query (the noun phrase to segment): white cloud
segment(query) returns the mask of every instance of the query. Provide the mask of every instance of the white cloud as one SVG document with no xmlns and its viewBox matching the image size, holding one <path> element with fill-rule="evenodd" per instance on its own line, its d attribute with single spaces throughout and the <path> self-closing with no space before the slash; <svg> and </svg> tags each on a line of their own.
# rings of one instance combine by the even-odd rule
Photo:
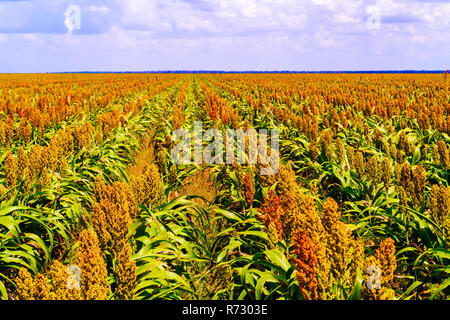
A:
<svg viewBox="0 0 450 320">
<path fill-rule="evenodd" d="M 333 10 L 336 8 L 337 2 L 333 0 L 312 0 L 311 3 L 318 6 L 321 6 L 329 10 Z"/>
<path fill-rule="evenodd" d="M 356 17 L 353 17 L 349 15 L 343 14 L 337 14 L 335 17 L 334 21 L 337 23 L 357 23 L 361 21 L 360 18 Z"/>
<path fill-rule="evenodd" d="M 317 41 L 320 46 L 327 47 L 333 47 L 337 45 L 337 43 L 333 38 L 331 34 L 323 27 L 321 27 L 314 35 L 314 37 Z"/>
<path fill-rule="evenodd" d="M 105 14 L 110 12 L 110 9 L 104 5 L 98 6 L 93 5 L 86 8 L 86 10 L 90 12 L 97 13 Z"/>
<path fill-rule="evenodd" d="M 82 9 L 82 29 L 70 36 L 64 35 L 64 18 L 58 9 L 53 9 L 60 0 L 45 0 L 46 6 L 29 7 L 21 4 L 16 11 L 0 11 L 0 61 L 10 61 L 16 52 L 31 56 L 36 68 L 43 68 L 43 72 L 55 69 L 101 69 L 105 70 L 194 68 L 201 69 L 336 69 L 407 68 L 436 68 L 448 64 L 450 17 L 450 3 L 398 0 L 275 0 L 98 0 L 73 0 L 74 5 L 79 2 Z M 368 5 L 379 4 L 382 16 L 380 30 L 369 30 L 366 25 Z M 35 31 L 49 16 L 32 10 L 44 8 L 52 12 L 51 19 L 57 19 L 54 25 L 61 25 L 62 32 Z M 33 68 L 32 63 L 28 64 L 17 58 L 16 68 Z M 14 65 L 0 62 L 0 71 Z M 0 8 L 13 8 L 13 4 L 4 5 L 0 2 Z M 420 50 L 423 60 L 418 60 L 416 52 Z M 2 26 L 8 34 L 2 36 Z M 25 14 L 25 8 L 34 14 Z"/>
</svg>

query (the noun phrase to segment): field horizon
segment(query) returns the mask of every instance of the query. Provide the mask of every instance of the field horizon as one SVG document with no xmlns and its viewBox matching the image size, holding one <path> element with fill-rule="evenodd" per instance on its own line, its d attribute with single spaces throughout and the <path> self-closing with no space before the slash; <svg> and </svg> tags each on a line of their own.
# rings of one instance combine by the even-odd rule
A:
<svg viewBox="0 0 450 320">
<path fill-rule="evenodd" d="M 27 73 L 22 72 L 18 73 L 11 72 L 7 73 L 0 73 L 1 74 L 92 74 L 143 74 L 152 74 L 159 73 L 163 74 L 166 73 L 171 74 L 175 73 L 186 74 L 246 74 L 244 73 L 253 74 L 436 74 L 449 72 L 449 70 L 416 70 L 413 69 L 409 70 L 334 70 L 312 71 L 281 70 L 266 70 L 268 71 L 260 70 L 237 71 L 217 70 L 171 70 L 139 71 L 72 71 L 50 72 Z"/>
</svg>

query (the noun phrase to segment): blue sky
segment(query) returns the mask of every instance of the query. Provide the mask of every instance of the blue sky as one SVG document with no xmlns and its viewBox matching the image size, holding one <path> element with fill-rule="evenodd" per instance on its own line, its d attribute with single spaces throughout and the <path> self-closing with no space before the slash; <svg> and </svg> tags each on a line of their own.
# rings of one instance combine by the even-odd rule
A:
<svg viewBox="0 0 450 320">
<path fill-rule="evenodd" d="M 114 71 L 171 70 L 324 70 L 449 69 L 450 55 L 450 0 L 269 0 L 68 0 L 32 0 L 26 1 L 0 0 L 0 72 Z M 80 11 L 80 28 L 74 27 L 73 20 L 67 21 L 65 14 L 69 6 L 77 6 Z"/>
</svg>

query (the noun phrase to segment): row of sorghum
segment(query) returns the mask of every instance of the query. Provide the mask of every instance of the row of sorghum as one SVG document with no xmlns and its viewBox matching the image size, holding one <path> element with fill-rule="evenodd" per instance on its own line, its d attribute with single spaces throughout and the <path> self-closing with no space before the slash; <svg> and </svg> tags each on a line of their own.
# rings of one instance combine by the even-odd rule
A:
<svg viewBox="0 0 450 320">
<path fill-rule="evenodd" d="M 243 184 L 244 198 L 246 206 L 249 207 L 252 205 L 254 199 L 255 189 L 254 184 L 254 180 L 251 174 L 249 173 L 248 173 L 244 175 Z"/>
<path fill-rule="evenodd" d="M 46 117 L 41 117 L 39 113 L 36 120 L 34 120 L 35 114 L 40 110 L 33 110 L 30 115 L 30 118 L 21 117 L 19 123 L 15 126 L 14 118 L 10 117 L 0 120 L 0 142 L 8 147 L 10 146 L 14 139 L 25 144 L 30 142 L 32 135 L 33 129 L 34 127 L 41 136 L 43 132 L 49 125 L 49 119 Z"/>
<path fill-rule="evenodd" d="M 260 218 L 266 227 L 269 237 L 271 244 L 274 245 L 278 243 L 282 239 L 283 235 L 283 230 L 281 216 L 281 212 L 282 208 L 281 203 L 281 197 L 276 195 L 274 191 L 270 190 L 267 197 L 265 198 L 264 202 L 259 210 L 260 214 Z"/>
<path fill-rule="evenodd" d="M 412 200 L 414 205 L 419 206 L 422 201 L 427 181 L 427 173 L 425 169 L 422 165 L 416 165 L 412 170 L 411 166 L 408 162 L 404 162 L 406 163 L 400 164 L 396 163 L 395 168 L 395 180 L 397 192 L 399 193 L 402 206 L 405 208 L 408 204 L 407 196 L 408 198 L 408 194 Z"/>
<path fill-rule="evenodd" d="M 294 233 L 293 240 L 293 248 L 291 252 L 294 257 L 293 260 L 296 271 L 297 278 L 300 290 L 304 299 L 310 300 L 313 299 L 318 299 L 318 286 L 317 275 L 318 261 L 316 253 L 316 247 L 310 237 L 305 231 L 298 230 Z"/>
<path fill-rule="evenodd" d="M 149 164 L 145 164 L 143 173 L 140 175 L 131 177 L 130 182 L 131 189 L 132 189 L 136 200 L 138 204 L 142 204 L 147 206 L 151 208 L 159 204 L 163 196 L 164 190 L 164 185 L 161 178 L 158 168 L 155 164 Z"/>
<path fill-rule="evenodd" d="M 433 185 L 431 190 L 430 197 L 430 204 L 431 216 L 435 223 L 439 226 L 443 228 L 444 234 L 447 239 L 450 234 L 450 187 L 441 186 Z"/>
<path fill-rule="evenodd" d="M 18 179 L 24 179 L 24 190 L 29 190 L 32 186 L 34 182 L 42 186 L 48 185 L 50 181 L 50 173 L 55 172 L 58 170 L 62 171 L 67 168 L 67 161 L 66 156 L 73 151 L 73 138 L 71 129 L 66 129 L 58 132 L 51 140 L 48 146 L 42 147 L 38 145 L 32 146 L 27 155 L 23 147 L 19 147 L 17 156 L 13 155 L 11 151 L 7 151 L 5 159 L 4 166 L 6 185 L 7 189 L 13 187 L 17 184 Z"/>
<path fill-rule="evenodd" d="M 185 104 L 187 87 L 188 87 L 190 80 L 184 82 L 180 88 L 179 95 L 178 95 L 176 104 L 174 107 L 174 111 L 172 117 L 172 130 L 176 130 L 182 128 L 185 121 L 185 117 L 184 108 Z"/>
<path fill-rule="evenodd" d="M 94 230 L 83 230 L 79 236 L 79 245 L 76 252 L 75 264 L 81 272 L 81 282 L 78 288 L 70 288 L 69 283 L 73 278 L 68 265 L 66 266 L 55 260 L 46 274 L 38 274 L 34 279 L 26 269 L 21 269 L 16 280 L 18 299 L 54 300 L 106 300 L 111 292 L 108 282 L 108 275 L 107 266 L 104 259 L 107 253 L 112 256 L 115 262 L 113 271 L 116 277 L 116 286 L 113 291 L 116 299 L 132 299 L 136 285 L 136 264 L 130 259 L 132 251 L 128 236 L 128 231 L 131 224 L 136 217 L 137 209 L 136 196 L 144 203 L 156 203 L 158 200 L 151 198 L 161 194 L 162 183 L 156 166 L 148 165 L 144 173 L 135 182 L 136 189 L 132 190 L 128 184 L 121 182 L 116 182 L 112 185 L 107 185 L 100 179 L 96 178 L 94 189 L 96 201 L 91 219 Z M 76 282 L 71 284 L 76 286 Z"/>
<path fill-rule="evenodd" d="M 164 186 L 159 173 L 157 166 L 154 164 L 147 163 L 144 167 L 142 175 L 132 176 L 129 183 L 119 182 L 115 182 L 111 185 L 106 185 L 101 179 L 97 178 L 95 183 L 94 192 L 97 200 L 94 206 L 94 211 L 92 217 L 92 224 L 98 236 L 102 250 L 112 256 L 115 261 L 115 270 L 113 270 L 117 278 L 117 286 L 114 291 L 115 295 L 117 299 L 132 299 L 136 285 L 136 266 L 135 262 L 131 260 L 132 248 L 130 244 L 128 232 L 133 221 L 137 218 L 138 204 L 142 204 L 151 207 L 156 206 L 162 199 L 164 192 Z"/>
<path fill-rule="evenodd" d="M 200 85 L 205 96 L 206 100 L 205 106 L 205 110 L 210 119 L 215 123 L 219 119 L 225 126 L 229 125 L 236 129 L 240 127 L 241 118 L 239 114 L 236 109 L 231 106 L 226 99 L 221 98 L 212 88 L 208 86 L 204 83 L 201 83 Z"/>
<path fill-rule="evenodd" d="M 116 299 L 128 299 L 132 298 L 136 284 L 136 264 L 130 259 L 132 251 L 129 241 L 128 231 L 133 221 L 136 217 L 137 209 L 137 205 L 134 194 L 127 183 L 121 182 L 116 182 L 112 185 L 106 185 L 101 179 L 96 179 L 95 188 L 96 197 L 97 201 L 94 205 L 94 211 L 92 217 L 92 224 L 98 236 L 101 249 L 115 260 L 115 268 L 114 272 L 117 277 L 117 286 L 115 290 Z"/>
<path fill-rule="evenodd" d="M 293 216 L 294 223 L 292 228 L 293 240 L 297 233 L 306 232 L 314 245 L 315 254 L 318 262 L 316 276 L 318 283 L 318 298 L 322 299 L 326 299 L 328 293 L 332 282 L 331 263 L 327 253 L 327 235 L 320 218 L 313 198 L 309 196 L 303 196 L 299 202 L 291 208 L 285 208 L 285 210 L 290 210 Z"/>
<path fill-rule="evenodd" d="M 136 218 L 137 208 L 137 204 L 133 193 L 127 183 L 121 182 L 116 182 L 112 185 L 107 185 L 101 179 L 96 179 L 95 186 L 95 190 L 97 202 L 94 205 L 94 211 L 92 217 L 92 223 L 94 228 L 98 235 L 102 250 L 107 251 L 113 254 L 118 254 L 122 248 L 123 242 L 128 240 L 127 236 L 129 228 L 132 222 Z"/>
<path fill-rule="evenodd" d="M 438 141 L 435 147 L 436 151 L 435 152 L 436 158 L 438 158 L 438 163 L 443 167 L 447 169 L 450 169 L 450 149 L 447 145 L 443 140 L 439 140 L 441 141 Z"/>
<path fill-rule="evenodd" d="M 401 164 L 395 161 L 394 169 L 391 164 L 391 160 L 387 157 L 383 158 L 380 163 L 376 156 L 372 156 L 366 161 L 361 151 L 355 152 L 351 146 L 347 146 L 347 156 L 349 161 L 350 167 L 354 168 L 360 178 L 364 177 L 376 185 L 382 181 L 387 190 L 392 183 L 392 171 L 394 171 L 395 180 L 394 181 L 399 193 L 403 192 L 411 197 L 415 205 L 419 205 L 421 203 L 427 180 L 427 173 L 424 167 L 420 164 L 413 167 L 407 162 Z"/>
<path fill-rule="evenodd" d="M 79 280 L 72 270 L 58 261 L 54 261 L 46 274 L 38 274 L 35 278 L 24 268 L 20 269 L 15 282 L 16 288 L 17 298 L 23 300 L 107 300 L 110 290 L 108 284 L 106 265 L 102 255 L 97 237 L 93 230 L 83 230 L 79 236 L 79 245 L 76 251 L 76 257 L 74 266 L 80 269 Z"/>
<path fill-rule="evenodd" d="M 358 239 L 354 239 L 350 230 L 344 222 L 340 221 L 341 214 L 337 203 L 331 198 L 327 198 L 323 205 L 321 219 L 326 231 L 326 242 L 327 254 L 331 262 L 331 270 L 334 281 L 347 288 L 352 287 L 356 280 L 358 272 L 362 269 L 364 254 L 364 250 L 363 243 Z"/>
<path fill-rule="evenodd" d="M 341 214 L 337 203 L 331 198 L 326 199 L 321 212 L 318 211 L 314 199 L 310 196 L 302 194 L 295 178 L 295 174 L 288 164 L 282 167 L 276 177 L 277 183 L 276 194 L 270 191 L 259 211 L 261 219 L 266 227 L 272 245 L 279 241 L 284 240 L 293 246 L 291 252 L 293 261 L 297 271 L 297 277 L 302 295 L 307 299 L 321 299 L 334 298 L 336 286 L 346 290 L 351 290 L 364 263 L 364 245 L 361 240 L 355 239 L 347 225 L 340 220 Z M 391 283 L 396 265 L 394 254 L 395 248 L 389 239 L 380 246 L 375 257 L 370 257 L 365 260 L 376 259 L 380 268 L 385 286 Z M 377 291 L 378 297 L 382 294 Z"/>
<path fill-rule="evenodd" d="M 397 267 L 397 262 L 395 256 L 396 251 L 394 241 L 390 237 L 381 242 L 380 246 L 375 252 L 375 256 L 371 256 L 366 259 L 364 265 L 364 284 L 362 292 L 362 296 L 366 299 L 387 300 L 391 300 L 395 298 L 395 294 L 394 290 L 390 288 L 393 282 L 394 277 L 394 273 Z M 370 286 L 371 283 L 373 287 Z"/>
<path fill-rule="evenodd" d="M 90 122 L 87 122 L 80 126 L 76 125 L 73 130 L 73 136 L 74 144 L 77 146 L 78 150 L 88 149 L 91 147 L 92 139 L 95 129 L 91 124 Z"/>
<path fill-rule="evenodd" d="M 97 130 L 95 134 L 96 140 L 98 142 L 109 137 L 113 130 L 117 129 L 121 125 L 125 124 L 125 118 L 120 110 L 116 109 L 116 110 L 111 111 L 100 114 L 97 117 Z"/>
</svg>

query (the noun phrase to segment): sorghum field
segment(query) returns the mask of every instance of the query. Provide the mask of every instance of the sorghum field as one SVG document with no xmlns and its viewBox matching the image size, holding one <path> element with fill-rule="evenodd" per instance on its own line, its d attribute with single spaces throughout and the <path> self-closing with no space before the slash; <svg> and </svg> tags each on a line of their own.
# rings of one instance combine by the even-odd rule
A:
<svg viewBox="0 0 450 320">
<path fill-rule="evenodd" d="M 449 79 L 442 74 L 49 74 L 0 75 L 0 298 L 7 299 L 67 300 L 72 299 L 167 299 L 171 300 L 222 299 L 270 300 L 317 299 L 446 299 L 450 297 L 449 235 L 450 225 L 450 108 Z M 171 134 L 178 128 L 192 129 L 195 121 L 202 121 L 204 129 L 278 129 L 280 168 L 276 175 L 260 176 L 261 164 L 175 164 L 171 156 L 174 145 Z"/>
</svg>

